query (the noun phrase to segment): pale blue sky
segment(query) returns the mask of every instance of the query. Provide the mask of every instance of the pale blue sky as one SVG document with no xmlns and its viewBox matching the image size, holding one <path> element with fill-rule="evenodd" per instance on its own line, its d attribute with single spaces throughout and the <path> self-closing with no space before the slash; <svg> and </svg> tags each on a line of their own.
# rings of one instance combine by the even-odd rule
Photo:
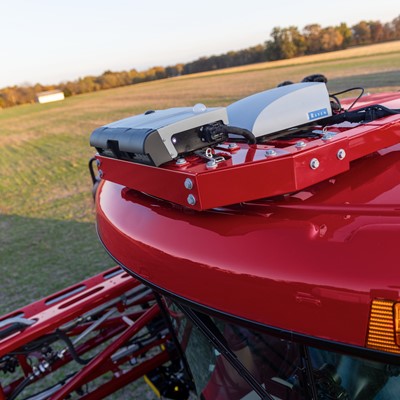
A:
<svg viewBox="0 0 400 400">
<path fill-rule="evenodd" d="M 305 0 L 298 1 L 280 0 L 248 0 L 244 1 L 226 0 L 152 0 L 115 0 L 111 1 L 95 0 L 0 0 L 0 88 L 8 85 L 40 82 L 46 84 L 76 79 L 89 74 L 98 75 L 108 69 L 117 71 L 134 68 L 141 70 L 157 65 L 165 66 L 190 61 L 204 55 L 220 54 L 232 50 L 238 50 L 262 43 L 267 40 L 274 26 L 286 27 L 292 25 L 302 28 L 309 23 L 318 23 L 323 26 L 334 25 L 345 22 L 350 26 L 364 19 L 387 22 L 400 15 L 400 0 L 381 0 L 377 2 L 366 0 L 343 0 L 327 1 Z"/>
</svg>

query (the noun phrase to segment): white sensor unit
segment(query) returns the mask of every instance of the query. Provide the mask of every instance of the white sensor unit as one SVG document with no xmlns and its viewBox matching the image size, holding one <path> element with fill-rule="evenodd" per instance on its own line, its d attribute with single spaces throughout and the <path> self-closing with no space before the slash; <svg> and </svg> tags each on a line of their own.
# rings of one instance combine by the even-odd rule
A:
<svg viewBox="0 0 400 400">
<path fill-rule="evenodd" d="M 329 95 L 325 83 L 310 82 L 293 84 L 276 88 L 255 94 L 233 103 L 227 107 L 228 117 L 230 125 L 244 128 L 252 132 L 255 137 L 259 137 L 270 134 L 286 130 L 291 128 L 309 124 L 332 115 Z"/>
</svg>

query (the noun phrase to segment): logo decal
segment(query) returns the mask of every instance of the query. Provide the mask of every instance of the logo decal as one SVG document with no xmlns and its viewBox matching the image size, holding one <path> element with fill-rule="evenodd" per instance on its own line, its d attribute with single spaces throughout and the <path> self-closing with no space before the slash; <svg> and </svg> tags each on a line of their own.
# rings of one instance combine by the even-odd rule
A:
<svg viewBox="0 0 400 400">
<path fill-rule="evenodd" d="M 319 118 L 325 117 L 329 115 L 328 112 L 327 108 L 322 108 L 324 109 L 315 110 L 308 113 L 308 119 L 311 121 L 317 119 L 321 119 Z"/>
</svg>

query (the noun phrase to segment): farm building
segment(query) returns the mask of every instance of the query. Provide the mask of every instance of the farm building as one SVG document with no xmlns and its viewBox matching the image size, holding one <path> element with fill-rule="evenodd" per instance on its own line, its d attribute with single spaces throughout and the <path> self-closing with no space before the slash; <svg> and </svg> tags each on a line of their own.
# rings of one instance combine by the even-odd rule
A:
<svg viewBox="0 0 400 400">
<path fill-rule="evenodd" d="M 40 104 L 57 101 L 64 100 L 64 93 L 60 90 L 52 90 L 48 91 L 40 92 L 36 94 L 37 100 Z"/>
</svg>

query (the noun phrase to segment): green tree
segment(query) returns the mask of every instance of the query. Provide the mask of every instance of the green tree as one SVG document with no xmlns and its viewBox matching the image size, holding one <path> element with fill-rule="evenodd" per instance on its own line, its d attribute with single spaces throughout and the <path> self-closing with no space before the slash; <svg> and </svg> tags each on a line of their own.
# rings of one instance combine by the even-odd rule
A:
<svg viewBox="0 0 400 400">
<path fill-rule="evenodd" d="M 371 35 L 370 26 L 367 21 L 362 21 L 352 27 L 354 43 L 358 45 L 362 45 L 371 43 Z"/>
<path fill-rule="evenodd" d="M 340 49 L 342 46 L 343 41 L 343 37 L 339 30 L 338 30 L 333 27 L 327 27 L 321 31 L 321 49 L 326 52 L 329 51 L 334 51 Z"/>
<path fill-rule="evenodd" d="M 400 39 L 400 15 L 394 19 L 391 24 L 392 25 L 393 33 L 393 38 L 396 39 Z"/>
<path fill-rule="evenodd" d="M 269 60 L 275 60 L 292 58 L 298 56 L 305 54 L 306 48 L 306 42 L 304 37 L 299 31 L 297 27 L 291 26 L 287 28 L 281 28 L 277 27 L 273 28 L 271 34 L 272 40 L 266 42 L 266 58 Z"/>
<path fill-rule="evenodd" d="M 315 54 L 321 51 L 322 50 L 321 41 L 321 33 L 322 29 L 320 25 L 318 24 L 312 24 L 305 26 L 303 29 L 303 35 L 305 39 L 306 45 L 306 54 Z"/>
<path fill-rule="evenodd" d="M 184 68 L 184 64 L 180 63 L 173 66 L 169 66 L 165 68 L 166 73 L 167 77 L 173 77 L 182 75 Z"/>
<path fill-rule="evenodd" d="M 342 49 L 344 49 L 350 46 L 352 42 L 353 38 L 353 36 L 351 28 L 348 27 L 346 23 L 341 23 L 340 25 L 336 27 L 336 28 L 341 35 L 342 35 L 343 39 L 342 45 Z"/>
<path fill-rule="evenodd" d="M 382 23 L 379 21 L 370 21 L 368 22 L 370 29 L 370 33 L 371 41 L 372 43 L 376 43 L 380 42 L 385 39 L 384 38 L 384 29 Z"/>
</svg>

